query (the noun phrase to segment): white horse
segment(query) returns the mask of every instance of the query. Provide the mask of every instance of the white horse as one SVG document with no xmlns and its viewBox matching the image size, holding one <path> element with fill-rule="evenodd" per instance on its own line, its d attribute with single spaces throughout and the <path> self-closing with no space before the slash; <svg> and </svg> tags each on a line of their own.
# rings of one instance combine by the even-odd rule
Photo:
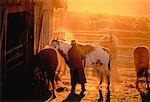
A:
<svg viewBox="0 0 150 102">
<path fill-rule="evenodd" d="M 108 86 L 110 83 L 109 77 L 110 75 L 110 55 L 108 49 L 101 46 L 97 46 L 84 44 L 77 44 L 79 53 L 81 56 L 82 60 L 84 63 L 84 67 L 90 67 L 97 68 L 97 66 L 100 70 L 99 72 L 103 72 L 101 70 L 104 70 L 102 69 L 103 67 L 106 73 L 106 75 L 108 79 Z M 66 58 L 64 59 L 69 60 L 68 57 L 68 50 L 72 47 L 70 43 L 63 41 L 61 41 L 57 39 L 58 40 L 52 40 L 50 47 L 51 46 L 55 48 L 59 51 L 63 52 L 63 54 L 64 54 Z M 98 61 L 102 62 L 99 65 Z M 102 84 L 100 81 L 100 85 Z M 100 74 L 102 73 L 98 73 Z"/>
</svg>

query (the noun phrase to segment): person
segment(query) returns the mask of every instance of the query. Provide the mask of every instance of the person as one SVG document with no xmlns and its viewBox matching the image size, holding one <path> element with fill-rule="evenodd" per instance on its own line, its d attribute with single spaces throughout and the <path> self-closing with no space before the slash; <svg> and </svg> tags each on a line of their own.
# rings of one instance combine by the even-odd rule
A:
<svg viewBox="0 0 150 102">
<path fill-rule="evenodd" d="M 72 46 L 68 52 L 68 56 L 70 61 L 71 68 L 70 66 L 71 81 L 71 85 L 72 87 L 71 92 L 75 93 L 73 92 L 75 92 L 75 88 L 77 83 L 81 84 L 81 86 L 82 92 L 86 91 L 85 86 L 86 80 L 84 70 L 82 63 L 81 57 L 79 52 L 78 50 L 78 46 L 75 45 L 77 45 L 75 41 L 76 40 L 72 40 L 71 44 Z"/>
</svg>

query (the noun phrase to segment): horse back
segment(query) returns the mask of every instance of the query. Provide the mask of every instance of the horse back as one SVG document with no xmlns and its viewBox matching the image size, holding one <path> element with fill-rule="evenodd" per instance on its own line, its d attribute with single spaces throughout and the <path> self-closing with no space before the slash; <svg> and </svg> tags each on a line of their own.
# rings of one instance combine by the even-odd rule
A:
<svg viewBox="0 0 150 102">
<path fill-rule="evenodd" d="M 134 59 L 135 65 L 139 65 L 140 64 L 144 65 L 148 65 L 149 61 L 149 54 L 148 50 L 144 47 L 137 47 L 134 51 Z"/>
<path fill-rule="evenodd" d="M 51 48 L 47 49 L 44 49 L 40 51 L 37 55 L 37 62 L 41 70 L 54 70 L 55 72 L 58 63 L 57 54 L 55 50 L 53 49 L 49 49 Z"/>
<path fill-rule="evenodd" d="M 143 73 L 147 71 L 148 71 L 149 61 L 149 53 L 147 48 L 143 47 L 137 47 L 134 51 L 134 62 L 136 71 L 141 77 L 142 73 Z"/>
</svg>

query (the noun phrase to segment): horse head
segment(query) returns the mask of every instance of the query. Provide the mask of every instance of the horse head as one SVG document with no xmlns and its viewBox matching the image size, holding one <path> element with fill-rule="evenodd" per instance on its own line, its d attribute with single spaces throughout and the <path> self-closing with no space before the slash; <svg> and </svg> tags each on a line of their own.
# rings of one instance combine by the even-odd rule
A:
<svg viewBox="0 0 150 102">
<path fill-rule="evenodd" d="M 53 47 L 58 50 L 60 54 L 64 57 L 65 61 L 66 61 L 70 60 L 68 58 L 68 51 L 71 47 L 71 43 L 70 45 L 68 42 L 56 39 L 53 39 L 50 45 L 52 47 Z"/>
<path fill-rule="evenodd" d="M 50 45 L 52 47 L 53 47 L 58 50 L 59 48 L 60 42 L 59 44 L 58 38 L 54 39 L 53 39 Z"/>
</svg>

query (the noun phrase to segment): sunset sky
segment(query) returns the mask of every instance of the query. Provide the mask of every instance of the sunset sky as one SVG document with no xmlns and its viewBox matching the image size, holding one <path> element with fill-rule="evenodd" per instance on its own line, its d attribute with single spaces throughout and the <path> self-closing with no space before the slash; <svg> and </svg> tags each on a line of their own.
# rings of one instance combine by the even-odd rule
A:
<svg viewBox="0 0 150 102">
<path fill-rule="evenodd" d="M 114 14 L 131 15 L 149 15 L 150 17 L 150 0 L 68 0 L 68 10 L 79 11 L 86 11 L 100 13 L 110 13 Z"/>
</svg>

